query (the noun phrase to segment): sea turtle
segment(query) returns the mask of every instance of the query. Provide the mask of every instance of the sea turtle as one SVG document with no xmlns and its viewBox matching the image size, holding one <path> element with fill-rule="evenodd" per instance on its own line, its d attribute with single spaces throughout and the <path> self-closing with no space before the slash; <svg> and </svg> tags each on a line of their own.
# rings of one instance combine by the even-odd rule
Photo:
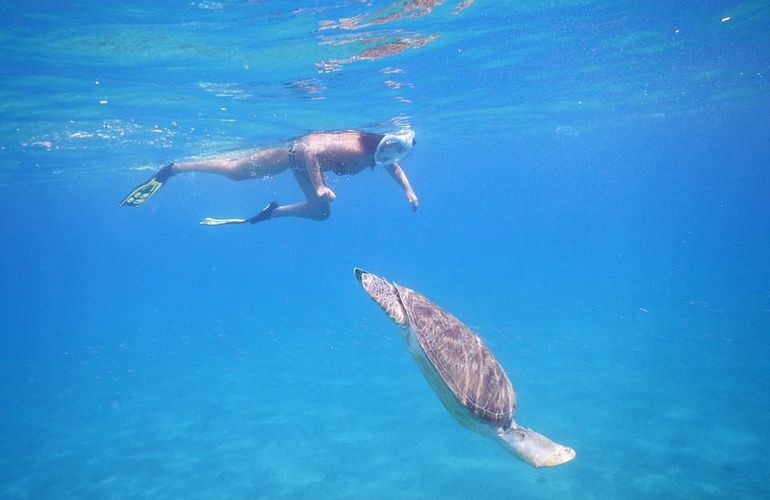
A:
<svg viewBox="0 0 770 500">
<path fill-rule="evenodd" d="M 480 338 L 456 318 L 415 291 L 357 268 L 353 272 L 368 295 L 401 327 L 408 349 L 431 386 L 450 413 L 466 428 L 494 439 L 523 461 L 535 467 L 556 466 L 572 460 L 576 455 L 573 449 L 556 443 L 531 429 L 520 427 L 513 419 L 516 403 L 515 393 L 506 373 Z"/>
</svg>

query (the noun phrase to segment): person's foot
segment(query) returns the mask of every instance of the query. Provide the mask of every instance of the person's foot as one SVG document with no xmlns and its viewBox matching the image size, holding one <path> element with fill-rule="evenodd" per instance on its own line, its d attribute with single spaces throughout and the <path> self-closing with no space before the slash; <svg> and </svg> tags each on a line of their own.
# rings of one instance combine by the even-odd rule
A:
<svg viewBox="0 0 770 500">
<path fill-rule="evenodd" d="M 173 169 L 174 163 L 172 162 L 167 164 L 160 168 L 155 177 L 159 182 L 163 183 L 174 174 Z"/>
<path fill-rule="evenodd" d="M 276 201 L 271 201 L 258 214 L 248 219 L 251 224 L 270 219 L 274 210 L 280 205 Z"/>
</svg>

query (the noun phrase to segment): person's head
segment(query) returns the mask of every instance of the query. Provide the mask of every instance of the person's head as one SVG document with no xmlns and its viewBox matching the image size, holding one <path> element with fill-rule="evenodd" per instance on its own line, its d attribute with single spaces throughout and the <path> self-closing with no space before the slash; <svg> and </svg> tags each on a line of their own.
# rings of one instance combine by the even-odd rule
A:
<svg viewBox="0 0 770 500">
<path fill-rule="evenodd" d="M 396 133 L 386 134 L 382 139 L 378 145 L 374 156 L 375 164 L 380 166 L 389 165 L 401 160 L 409 154 L 416 143 L 415 138 L 415 132 L 410 129 L 405 129 Z"/>
</svg>

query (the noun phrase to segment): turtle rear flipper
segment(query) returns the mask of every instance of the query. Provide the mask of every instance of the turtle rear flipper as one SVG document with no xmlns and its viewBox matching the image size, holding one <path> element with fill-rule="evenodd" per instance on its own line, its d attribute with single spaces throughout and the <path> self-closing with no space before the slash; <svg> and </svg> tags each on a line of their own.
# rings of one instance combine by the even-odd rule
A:
<svg viewBox="0 0 770 500">
<path fill-rule="evenodd" d="M 515 426 L 497 436 L 507 450 L 513 453 L 521 460 L 535 467 L 545 467 L 561 465 L 573 459 L 576 455 L 573 449 L 554 442 L 533 430 L 527 428 Z"/>
</svg>

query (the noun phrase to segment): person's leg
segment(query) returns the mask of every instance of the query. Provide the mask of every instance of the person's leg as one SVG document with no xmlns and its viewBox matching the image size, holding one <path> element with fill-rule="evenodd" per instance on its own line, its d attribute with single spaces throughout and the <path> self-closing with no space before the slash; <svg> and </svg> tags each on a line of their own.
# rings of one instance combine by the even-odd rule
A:
<svg viewBox="0 0 770 500">
<path fill-rule="evenodd" d="M 181 173 L 194 171 L 212 173 L 224 175 L 234 180 L 242 180 L 269 177 L 277 174 L 288 168 L 291 164 L 287 148 L 280 147 L 258 150 L 245 153 L 232 153 L 219 155 L 210 159 L 197 161 L 173 163 L 165 165 L 151 178 L 138 186 L 121 202 L 121 206 L 137 206 L 145 202 L 157 192 L 171 176 Z"/>
<path fill-rule="evenodd" d="M 330 207 L 328 202 L 324 202 L 319 204 L 311 204 L 307 202 L 303 202 L 289 205 L 280 205 L 272 210 L 270 218 L 281 217 L 295 217 L 306 218 L 320 221 L 328 219 L 330 215 Z"/>
<path fill-rule="evenodd" d="M 223 175 L 237 181 L 256 178 L 270 177 L 276 175 L 289 167 L 289 161 L 287 148 L 275 148 L 263 149 L 246 153 L 233 153 L 218 155 L 210 159 L 186 162 L 177 162 L 170 165 L 170 176 L 186 172 L 203 172 Z"/>
<path fill-rule="evenodd" d="M 327 219 L 330 215 L 330 206 L 329 202 L 318 198 L 315 193 L 307 173 L 303 170 L 297 169 L 291 169 L 300 187 L 305 195 L 307 201 L 289 205 L 269 206 L 269 214 L 259 220 L 266 220 L 267 218 L 284 217 L 295 217 L 306 218 L 320 221 Z"/>
<path fill-rule="evenodd" d="M 306 202 L 299 203 L 291 205 L 280 206 L 277 202 L 271 201 L 256 215 L 247 219 L 237 218 L 232 218 L 224 219 L 207 217 L 200 221 L 200 225 L 213 226 L 249 223 L 253 224 L 270 219 L 275 215 L 281 217 L 294 217 L 309 218 L 315 220 L 323 220 L 329 217 L 329 207 L 314 206 Z"/>
</svg>

